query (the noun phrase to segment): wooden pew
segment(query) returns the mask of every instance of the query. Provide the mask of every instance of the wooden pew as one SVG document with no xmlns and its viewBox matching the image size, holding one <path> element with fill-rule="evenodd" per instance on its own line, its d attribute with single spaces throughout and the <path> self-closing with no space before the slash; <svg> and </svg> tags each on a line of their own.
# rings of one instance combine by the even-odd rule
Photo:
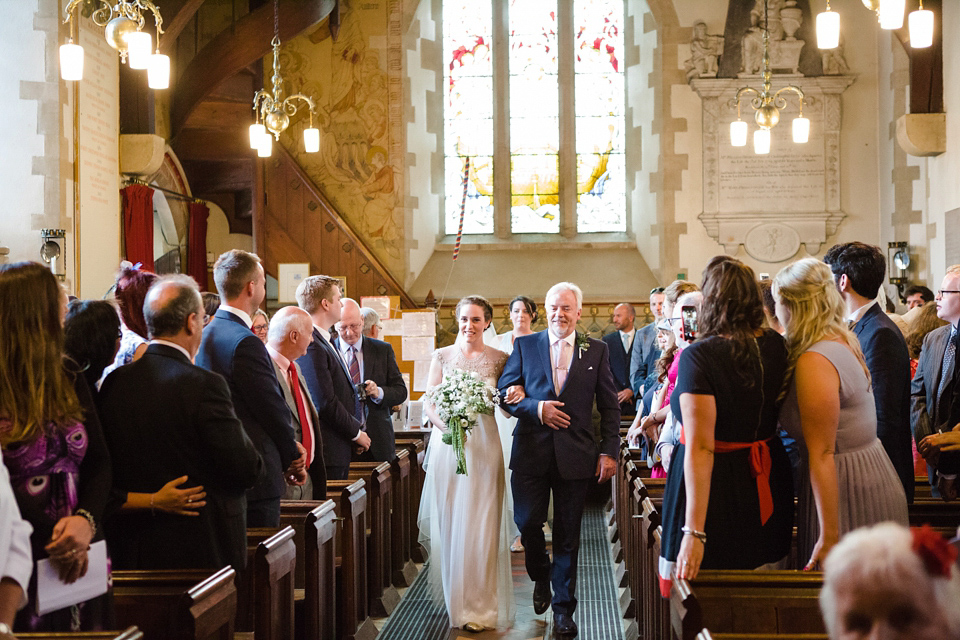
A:
<svg viewBox="0 0 960 640">
<path fill-rule="evenodd" d="M 118 570 L 112 572 L 115 612 L 117 625 L 124 628 L 136 625 L 143 632 L 145 640 L 165 640 L 169 638 L 194 638 L 184 630 L 177 627 L 183 619 L 184 597 L 186 593 L 209 578 L 213 572 L 209 570 L 164 570 L 132 571 Z"/>
<path fill-rule="evenodd" d="M 246 568 L 240 573 L 237 581 L 238 597 L 238 607 L 235 628 L 237 635 L 246 638 L 251 638 L 255 630 L 255 587 L 254 571 L 256 552 L 260 543 L 279 533 L 280 529 L 276 528 L 248 528 L 246 544 L 247 556 Z"/>
<path fill-rule="evenodd" d="M 294 572 L 296 561 L 296 549 L 294 541 L 294 530 L 290 527 L 286 527 L 274 535 L 258 544 L 255 555 L 253 571 L 254 581 L 254 636 L 256 640 L 290 640 L 294 634 Z"/>
<path fill-rule="evenodd" d="M 399 602 L 399 594 L 392 583 L 392 545 L 391 541 L 392 525 L 393 482 L 390 462 L 351 462 L 349 477 L 353 479 L 365 479 L 368 487 L 367 530 L 368 558 L 367 574 L 369 609 L 371 615 L 381 617 L 390 615 Z"/>
<path fill-rule="evenodd" d="M 142 640 L 145 636 L 135 625 L 123 631 L 66 632 L 45 632 L 17 633 L 15 638 L 29 640 Z"/>
<path fill-rule="evenodd" d="M 911 526 L 917 526 L 928 524 L 937 529 L 952 529 L 952 535 L 948 537 L 953 537 L 960 526 L 960 509 L 957 502 L 946 502 L 939 498 L 928 497 L 924 498 L 918 496 L 908 508 L 909 521 Z"/>
<path fill-rule="evenodd" d="M 392 564 L 391 568 L 393 585 L 397 587 L 407 587 L 411 585 L 418 572 L 412 558 L 411 532 L 416 526 L 417 514 L 411 513 L 413 473 L 420 473 L 412 467 L 410 450 L 398 448 L 397 455 L 391 463 L 391 470 L 395 485 L 393 493 L 393 517 L 391 523 Z M 411 517 L 414 521 L 411 527 Z"/>
<path fill-rule="evenodd" d="M 281 525 L 293 527 L 298 560 L 294 583 L 295 597 L 296 637 L 325 640 L 335 640 L 337 603 L 336 586 L 336 517 L 334 500 L 324 501 L 281 501 Z"/>
<path fill-rule="evenodd" d="M 417 563 L 425 562 L 425 556 L 419 542 L 419 530 L 417 520 L 420 507 L 420 500 L 425 474 L 423 466 L 425 457 L 426 441 L 422 439 L 413 439 L 402 437 L 398 432 L 396 442 L 397 449 L 407 449 L 411 466 L 409 489 L 410 493 L 410 511 L 409 530 L 410 558 Z"/>
<path fill-rule="evenodd" d="M 339 517 L 336 538 L 338 551 L 336 637 L 345 640 L 372 640 L 378 632 L 368 614 L 367 583 L 366 517 L 367 495 L 364 480 L 328 481 L 327 498 L 334 500 Z"/>
<path fill-rule="evenodd" d="M 825 628 L 820 614 L 818 597 L 822 583 L 822 572 L 703 570 L 693 582 L 675 578 L 671 589 L 670 611 L 673 636 L 682 640 L 694 640 L 705 627 L 713 633 L 750 633 L 777 636 L 782 633 L 825 634 Z"/>
<path fill-rule="evenodd" d="M 236 571 L 229 566 L 222 569 L 190 589 L 181 598 L 179 617 L 179 627 L 182 631 L 182 637 L 200 640 L 233 640 L 234 628 L 237 606 Z"/>
</svg>

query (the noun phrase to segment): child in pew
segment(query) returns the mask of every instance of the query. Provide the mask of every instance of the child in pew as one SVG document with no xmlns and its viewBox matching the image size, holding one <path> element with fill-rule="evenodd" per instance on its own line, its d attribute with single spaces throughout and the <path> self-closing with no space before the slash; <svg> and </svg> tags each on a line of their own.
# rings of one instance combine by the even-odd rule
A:
<svg viewBox="0 0 960 640">
<path fill-rule="evenodd" d="M 908 529 L 891 521 L 849 532 L 832 550 L 825 560 L 824 584 L 820 596 L 820 606 L 831 640 L 862 638 L 953 640 L 960 638 L 960 569 L 956 564 L 957 550 L 928 526 Z"/>
</svg>

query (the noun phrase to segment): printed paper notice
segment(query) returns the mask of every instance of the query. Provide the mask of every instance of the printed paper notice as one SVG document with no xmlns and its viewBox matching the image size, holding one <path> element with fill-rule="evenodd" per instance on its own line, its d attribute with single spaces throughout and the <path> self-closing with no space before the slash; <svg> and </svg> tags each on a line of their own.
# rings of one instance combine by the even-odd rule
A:
<svg viewBox="0 0 960 640">
<path fill-rule="evenodd" d="M 426 361 L 428 365 L 434 350 L 434 337 L 416 336 L 412 337 L 405 334 L 402 338 L 402 348 L 401 359 L 408 361 Z"/>
<path fill-rule="evenodd" d="M 381 320 L 389 319 L 391 317 L 390 298 L 389 296 L 366 297 L 361 297 L 361 306 L 370 308 L 377 312 Z"/>
<path fill-rule="evenodd" d="M 425 392 L 427 388 L 431 361 L 427 360 L 418 360 L 414 362 L 414 392 Z"/>
<path fill-rule="evenodd" d="M 106 593 L 108 585 L 107 576 L 106 541 L 100 541 L 91 545 L 88 552 L 89 565 L 86 575 L 69 585 L 62 582 L 57 571 L 49 559 L 39 560 L 36 565 L 37 575 L 37 608 L 40 615 L 82 602 Z"/>
<path fill-rule="evenodd" d="M 423 418 L 422 401 L 410 401 L 407 405 L 407 412 L 405 424 L 405 429 L 420 429 L 423 424 Z"/>
<path fill-rule="evenodd" d="M 383 336 L 399 336 L 403 335 L 403 321 L 398 318 L 394 319 L 381 319 L 382 329 L 380 335 Z"/>
<path fill-rule="evenodd" d="M 407 336 L 430 336 L 432 337 L 436 335 L 436 315 L 434 311 L 427 311 L 425 312 L 407 312 L 403 313 L 402 318 L 403 325 L 402 330 L 402 335 Z"/>
<path fill-rule="evenodd" d="M 309 270 L 309 263 L 278 263 L 277 279 L 278 283 L 278 303 L 296 303 L 296 298 L 295 293 L 302 280 L 310 275 Z"/>
</svg>

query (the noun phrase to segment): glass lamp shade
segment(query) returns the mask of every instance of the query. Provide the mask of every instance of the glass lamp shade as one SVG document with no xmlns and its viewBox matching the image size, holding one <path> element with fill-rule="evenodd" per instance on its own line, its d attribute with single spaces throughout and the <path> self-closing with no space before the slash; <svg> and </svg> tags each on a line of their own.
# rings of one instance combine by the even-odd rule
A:
<svg viewBox="0 0 960 640">
<path fill-rule="evenodd" d="M 878 11 L 880 27 L 889 30 L 900 29 L 903 25 L 903 21 L 905 10 L 905 0 L 881 0 Z"/>
<path fill-rule="evenodd" d="M 251 149 L 258 149 L 261 145 L 261 138 L 268 135 L 264 125 L 260 123 L 256 123 L 249 126 L 249 140 Z"/>
<path fill-rule="evenodd" d="M 810 124 L 810 120 L 802 116 L 794 119 L 792 123 L 792 137 L 794 143 L 805 143 L 809 140 Z"/>
<path fill-rule="evenodd" d="M 126 35 L 126 41 L 129 58 L 128 63 L 131 69 L 148 69 L 152 48 L 152 40 L 150 34 L 142 31 L 134 31 Z"/>
<path fill-rule="evenodd" d="M 934 12 L 927 10 L 918 10 L 910 13 L 908 19 L 910 43 L 911 47 L 916 48 L 926 48 L 931 46 L 933 41 L 934 23 Z"/>
<path fill-rule="evenodd" d="M 762 129 L 762 128 L 755 131 L 753 136 L 754 150 L 755 154 L 761 155 L 764 154 L 769 154 L 771 143 L 771 134 L 769 129 Z"/>
<path fill-rule="evenodd" d="M 264 135 L 260 138 L 257 150 L 259 158 L 271 157 L 272 152 L 273 136 L 268 133 L 264 133 Z"/>
<path fill-rule="evenodd" d="M 149 57 L 148 70 L 147 68 L 148 78 L 148 86 L 152 89 L 167 89 L 169 86 L 170 64 L 170 58 L 164 54 L 156 53 Z"/>
<path fill-rule="evenodd" d="M 303 134 L 304 138 L 304 145 L 306 153 L 315 153 L 319 151 L 320 141 L 319 129 L 311 127 L 304 130 Z"/>
<path fill-rule="evenodd" d="M 77 81 L 82 80 L 83 71 L 84 55 L 83 48 L 79 45 L 75 44 L 71 41 L 61 46 L 59 50 L 61 70 L 61 76 L 64 80 L 73 81 Z"/>
<path fill-rule="evenodd" d="M 731 145 L 735 147 L 742 147 L 746 145 L 748 133 L 748 127 L 747 123 L 741 120 L 731 122 L 730 133 Z"/>
<path fill-rule="evenodd" d="M 828 10 L 817 15 L 816 22 L 817 47 L 821 49 L 833 49 L 839 47 L 840 21 L 839 13 Z"/>
</svg>

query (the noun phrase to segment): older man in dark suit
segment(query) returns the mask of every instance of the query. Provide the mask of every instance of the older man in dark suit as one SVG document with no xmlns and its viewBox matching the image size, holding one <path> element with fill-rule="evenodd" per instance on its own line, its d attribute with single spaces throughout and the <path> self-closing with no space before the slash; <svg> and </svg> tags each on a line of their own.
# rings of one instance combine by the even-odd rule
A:
<svg viewBox="0 0 960 640">
<path fill-rule="evenodd" d="M 859 340 L 871 378 L 877 417 L 877 434 L 903 485 L 908 503 L 913 501 L 915 479 L 913 467 L 910 422 L 910 373 L 909 354 L 902 333 L 875 300 L 886 274 L 886 263 L 884 255 L 878 247 L 860 242 L 850 242 L 833 246 L 824 257 L 824 262 L 831 267 L 837 286 L 846 306 L 847 318 Z"/>
<path fill-rule="evenodd" d="M 396 457 L 394 428 L 390 417 L 391 408 L 402 403 L 406 399 L 407 389 L 399 370 L 392 347 L 389 343 L 363 336 L 364 322 L 360 307 L 354 300 L 347 298 L 342 300 L 341 319 L 337 326 L 339 336 L 333 339 L 332 343 L 344 362 L 355 388 L 361 384 L 363 388 L 361 404 L 364 413 L 363 418 L 364 429 L 372 442 L 368 451 L 358 455 L 356 459 L 372 461 L 389 461 Z"/>
<path fill-rule="evenodd" d="M 257 255 L 240 250 L 232 250 L 220 255 L 214 267 L 214 278 L 222 302 L 213 319 L 205 329 L 196 359 L 197 365 L 221 375 L 227 380 L 236 413 L 265 462 L 265 472 L 258 483 L 247 494 L 248 525 L 252 527 L 279 527 L 280 501 L 287 483 L 305 482 L 304 457 L 298 447 L 289 416 L 290 411 L 285 401 L 270 359 L 263 343 L 251 330 L 253 314 L 265 298 L 265 275 Z"/>
<path fill-rule="evenodd" d="M 101 388 L 99 412 L 113 463 L 114 488 L 123 493 L 151 493 L 150 510 L 120 511 L 105 523 L 114 569 L 220 568 L 229 564 L 241 571 L 246 559 L 245 491 L 255 484 L 263 468 L 262 460 L 234 412 L 229 389 L 223 378 L 190 363 L 200 345 L 204 312 L 197 284 L 188 276 L 170 276 L 156 281 L 146 297 L 144 313 L 151 340 L 141 359 L 110 374 Z M 168 482 L 185 474 L 191 486 L 202 485 L 206 495 L 198 510 L 186 508 L 179 514 L 153 508 L 153 492 Z"/>
<path fill-rule="evenodd" d="M 558 283 L 547 292 L 545 306 L 549 330 L 514 339 L 514 348 L 497 383 L 502 393 L 515 384 L 525 388 L 526 397 L 517 404 L 503 407 L 518 419 L 510 463 L 516 522 L 520 530 L 528 575 L 535 583 L 533 599 L 535 613 L 543 613 L 551 603 L 550 582 L 554 589 L 552 601 L 556 634 L 562 638 L 572 638 L 578 633 L 573 617 L 577 602 L 575 593 L 581 521 L 588 489 L 593 478 L 602 483 L 614 475 L 618 451 L 620 412 L 606 344 L 575 332 L 582 308 L 582 292 L 572 283 Z M 553 562 L 547 553 L 543 529 L 551 491 L 554 497 Z M 591 420 L 594 400 L 601 417 L 599 448 Z"/>
<path fill-rule="evenodd" d="M 319 430 L 319 417 L 300 369 L 295 361 L 305 355 L 313 337 L 313 327 L 309 314 L 295 306 L 289 306 L 278 310 L 270 321 L 266 345 L 285 399 L 290 410 L 292 422 L 296 436 L 306 452 L 306 466 L 309 471 L 306 481 L 302 486 L 292 485 L 287 487 L 285 499 L 294 500 L 326 499 L 326 476 L 323 464 L 323 445 Z M 320 464 L 313 464 L 313 460 L 320 460 Z"/>
<path fill-rule="evenodd" d="M 328 480 L 341 480 L 347 478 L 353 451 L 363 452 L 370 448 L 371 439 L 363 429 L 363 407 L 346 366 L 331 341 L 330 329 L 341 319 L 341 293 L 338 280 L 328 276 L 318 275 L 305 278 L 297 288 L 296 295 L 299 307 L 310 314 L 313 324 L 313 339 L 305 355 L 298 361 L 320 417 L 320 430 L 324 443 L 323 459 Z"/>
<path fill-rule="evenodd" d="M 950 324 L 930 332 L 924 340 L 911 391 L 911 421 L 914 436 L 918 444 L 918 450 L 936 473 L 935 483 L 943 500 L 955 500 L 958 494 L 956 481 L 960 466 L 960 454 L 956 451 L 941 451 L 942 447 L 960 445 L 960 387 L 957 383 L 960 367 L 955 366 L 960 336 L 960 264 L 948 268 L 937 295 L 937 316 Z"/>
</svg>

